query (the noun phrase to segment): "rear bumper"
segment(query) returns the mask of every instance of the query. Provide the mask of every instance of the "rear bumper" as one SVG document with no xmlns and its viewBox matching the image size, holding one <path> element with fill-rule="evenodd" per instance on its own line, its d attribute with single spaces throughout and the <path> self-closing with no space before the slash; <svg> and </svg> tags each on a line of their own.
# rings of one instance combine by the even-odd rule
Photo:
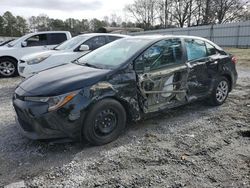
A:
<svg viewBox="0 0 250 188">
<path fill-rule="evenodd" d="M 236 86 L 236 85 L 238 78 L 238 74 L 235 68 L 234 70 L 231 77 L 232 78 L 231 89 L 231 90 L 235 88 Z"/>
</svg>

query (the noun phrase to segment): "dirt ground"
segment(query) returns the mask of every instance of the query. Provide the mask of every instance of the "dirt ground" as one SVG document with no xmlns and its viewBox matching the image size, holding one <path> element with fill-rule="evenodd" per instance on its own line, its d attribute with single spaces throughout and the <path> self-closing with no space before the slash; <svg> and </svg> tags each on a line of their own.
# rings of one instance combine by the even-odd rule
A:
<svg viewBox="0 0 250 188">
<path fill-rule="evenodd" d="M 31 187 L 167 187 L 171 188 L 184 187 L 250 187 L 250 50 L 228 49 L 239 58 L 238 69 L 239 77 L 237 86 L 231 93 L 225 104 L 219 107 L 211 107 L 202 102 L 197 102 L 171 110 L 147 120 L 128 125 L 126 132 L 117 140 L 107 145 L 95 147 L 86 144 L 82 145 L 78 143 L 58 143 L 31 141 L 21 135 L 15 125 L 15 116 L 11 101 L 12 94 L 16 86 L 21 80 L 20 78 L 0 79 L 0 187 L 20 187 L 24 186 Z"/>
</svg>

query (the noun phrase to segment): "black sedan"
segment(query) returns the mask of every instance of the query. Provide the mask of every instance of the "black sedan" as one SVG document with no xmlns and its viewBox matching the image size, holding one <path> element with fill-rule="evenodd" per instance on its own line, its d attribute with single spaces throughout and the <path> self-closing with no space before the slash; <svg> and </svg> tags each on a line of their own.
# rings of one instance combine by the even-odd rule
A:
<svg viewBox="0 0 250 188">
<path fill-rule="evenodd" d="M 17 114 L 17 121 L 22 132 L 31 139 L 70 138 L 79 140 L 83 138 L 95 145 L 101 145 L 115 140 L 123 131 L 128 120 L 136 121 L 142 119 L 150 113 L 158 112 L 182 105 L 200 99 L 206 99 L 213 105 L 222 105 L 235 85 L 238 76 L 235 68 L 236 58 L 227 53 L 214 43 L 203 38 L 186 36 L 140 36 L 121 39 L 98 49 L 84 56 L 74 63 L 43 71 L 27 79 L 18 86 L 13 97 L 13 104 Z"/>
</svg>

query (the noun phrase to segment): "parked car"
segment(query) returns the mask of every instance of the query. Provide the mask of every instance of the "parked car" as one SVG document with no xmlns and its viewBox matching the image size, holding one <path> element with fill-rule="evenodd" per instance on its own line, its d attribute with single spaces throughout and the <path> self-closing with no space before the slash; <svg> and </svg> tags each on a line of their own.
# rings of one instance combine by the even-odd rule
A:
<svg viewBox="0 0 250 188">
<path fill-rule="evenodd" d="M 36 53 L 32 54 L 22 57 L 18 64 L 18 68 L 19 74 L 23 77 L 28 77 L 39 72 L 50 68 L 69 63 L 74 60 L 106 44 L 118 39 L 125 37 L 127 35 L 109 34 L 94 33 L 90 34 L 85 34 L 79 35 L 68 40 L 51 50 Z"/>
<path fill-rule="evenodd" d="M 68 137 L 75 139 L 83 138 L 95 145 L 100 145 L 108 143 L 114 140 L 124 131 L 126 122 L 130 120 L 135 121 L 142 119 L 151 113 L 158 112 L 182 105 L 200 99 L 205 99 L 213 105 L 222 105 L 230 92 L 236 84 L 237 76 L 235 65 L 236 61 L 235 57 L 227 53 L 211 41 L 202 38 L 185 36 L 137 36 L 121 39 L 100 48 L 80 58 L 76 64 L 68 64 L 41 72 L 27 79 L 18 86 L 13 97 L 13 103 L 17 114 L 19 127 L 26 136 L 33 139 L 42 139 Z"/>
<path fill-rule="evenodd" d="M 36 52 L 38 52 L 46 50 L 53 48 L 59 44 L 71 38 L 71 36 L 70 32 L 64 31 L 47 31 L 43 32 L 40 32 L 28 34 L 13 41 L 12 41 L 6 45 L 0 47 L 0 77 L 10 77 L 18 75 L 17 65 L 20 58 L 25 55 Z"/>
</svg>

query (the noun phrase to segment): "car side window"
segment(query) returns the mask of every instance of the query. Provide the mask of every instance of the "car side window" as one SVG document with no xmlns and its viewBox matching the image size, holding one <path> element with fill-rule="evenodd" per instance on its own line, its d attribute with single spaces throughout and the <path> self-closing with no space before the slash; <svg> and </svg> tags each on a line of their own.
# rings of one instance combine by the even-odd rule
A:
<svg viewBox="0 0 250 188">
<path fill-rule="evenodd" d="M 202 58 L 207 56 L 207 51 L 206 46 L 204 41 L 196 39 L 185 39 L 185 43 L 187 54 L 188 61 L 190 61 Z"/>
<path fill-rule="evenodd" d="M 109 43 L 121 38 L 122 37 L 112 36 L 108 36 L 108 43 Z"/>
<path fill-rule="evenodd" d="M 27 47 L 38 46 L 43 46 L 48 44 L 47 35 L 48 34 L 37 34 L 39 35 L 35 35 L 27 39 L 26 38 L 27 46 Z"/>
<path fill-rule="evenodd" d="M 106 44 L 106 40 L 104 36 L 97 36 L 99 37 L 94 37 L 85 42 L 84 44 L 89 46 L 90 50 L 94 50 Z"/>
<path fill-rule="evenodd" d="M 56 45 L 61 43 L 67 40 L 66 34 L 64 33 L 50 33 L 52 34 L 48 34 L 48 45 Z"/>
<path fill-rule="evenodd" d="M 214 55 L 218 53 L 216 48 L 209 43 L 205 42 L 207 50 L 207 55 L 209 56 Z"/>
<path fill-rule="evenodd" d="M 135 60 L 135 70 L 139 72 L 148 72 L 148 71 L 160 69 L 164 67 L 176 64 L 178 64 L 182 63 L 182 49 L 181 40 L 179 39 L 166 39 L 168 40 L 163 40 L 156 43 L 150 47 L 142 54 Z"/>
</svg>

